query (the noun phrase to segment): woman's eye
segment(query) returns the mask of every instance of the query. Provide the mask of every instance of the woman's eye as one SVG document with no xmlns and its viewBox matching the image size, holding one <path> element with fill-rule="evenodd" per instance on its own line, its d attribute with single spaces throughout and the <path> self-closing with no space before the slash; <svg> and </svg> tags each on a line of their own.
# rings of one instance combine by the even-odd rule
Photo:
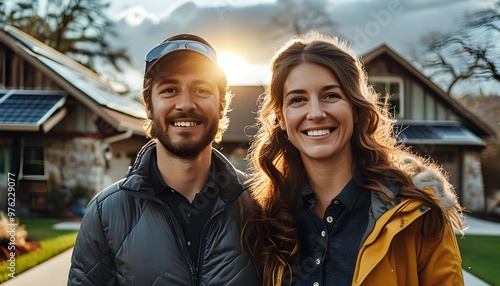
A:
<svg viewBox="0 0 500 286">
<path fill-rule="evenodd" d="M 289 101 L 291 105 L 293 103 L 298 103 L 306 101 L 302 98 L 296 97 L 298 98 L 293 98 Z"/>
<path fill-rule="evenodd" d="M 335 93 L 328 93 L 330 94 L 326 94 L 325 97 L 326 98 L 328 99 L 337 98 L 341 99 L 342 98 L 339 94 Z"/>
</svg>

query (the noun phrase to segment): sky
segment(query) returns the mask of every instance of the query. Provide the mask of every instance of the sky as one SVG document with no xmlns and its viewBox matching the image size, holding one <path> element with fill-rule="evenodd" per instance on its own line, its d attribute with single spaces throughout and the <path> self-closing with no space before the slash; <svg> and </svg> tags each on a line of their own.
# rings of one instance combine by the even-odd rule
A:
<svg viewBox="0 0 500 286">
<path fill-rule="evenodd" d="M 162 1 L 152 0 L 113 0 L 108 11 L 110 18 L 114 21 L 117 34 L 111 41 L 116 48 L 125 48 L 131 58 L 131 65 L 123 65 L 124 72 L 113 76 L 127 82 L 130 88 L 137 90 L 141 88 L 144 63 L 144 55 L 153 46 L 169 36 L 180 33 L 192 33 L 200 35 L 209 41 L 218 52 L 219 64 L 225 69 L 230 85 L 258 85 L 267 84 L 269 77 L 269 63 L 275 51 L 294 34 L 288 27 L 272 22 L 278 17 L 291 18 L 290 11 L 284 11 L 278 2 L 303 2 L 299 0 L 205 0 L 201 1 L 173 0 Z M 326 4 L 324 10 L 332 21 L 334 25 L 319 31 L 345 39 L 360 56 L 384 44 L 409 61 L 422 46 L 421 38 L 432 32 L 451 32 L 466 14 L 491 3 L 490 1 L 464 0 L 324 0 Z M 303 10 L 308 8 L 299 8 L 298 4 L 293 4 L 291 9 Z"/>
</svg>

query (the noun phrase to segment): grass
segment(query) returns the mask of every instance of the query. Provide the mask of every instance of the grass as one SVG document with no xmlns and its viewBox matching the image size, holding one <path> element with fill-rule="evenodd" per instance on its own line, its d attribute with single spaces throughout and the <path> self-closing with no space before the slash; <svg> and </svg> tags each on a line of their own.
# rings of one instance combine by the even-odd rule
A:
<svg viewBox="0 0 500 286">
<path fill-rule="evenodd" d="M 55 219 L 37 219 L 28 218 L 20 220 L 21 225 L 25 225 L 25 228 L 28 232 L 28 241 L 36 241 L 40 242 L 40 249 L 16 257 L 15 268 L 15 276 L 49 259 L 74 246 L 76 239 L 77 231 L 73 230 L 54 230 L 53 225 L 59 221 Z M 0 283 L 1 283 L 9 279 L 9 274 L 10 273 L 8 262 L 6 261 L 0 264 Z"/>
<path fill-rule="evenodd" d="M 25 225 L 25 228 L 28 232 L 28 236 L 27 240 L 34 241 L 40 241 L 49 239 L 57 237 L 66 234 L 75 233 L 75 230 L 57 230 L 53 229 L 53 225 L 59 222 L 59 220 L 55 219 L 28 218 L 21 218 L 20 220 L 21 224 Z"/>
<path fill-rule="evenodd" d="M 457 239 L 462 258 L 462 267 L 468 272 L 478 277 L 489 284 L 500 286 L 500 240 L 500 236 L 491 236 L 467 235 L 465 237 L 457 236 Z"/>
</svg>

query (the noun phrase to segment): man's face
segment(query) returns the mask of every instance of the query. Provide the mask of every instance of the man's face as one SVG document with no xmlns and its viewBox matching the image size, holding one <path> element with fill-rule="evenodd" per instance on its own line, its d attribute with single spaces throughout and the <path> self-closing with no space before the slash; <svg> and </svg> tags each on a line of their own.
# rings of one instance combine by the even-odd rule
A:
<svg viewBox="0 0 500 286">
<path fill-rule="evenodd" d="M 148 113 L 148 118 L 152 120 L 151 133 L 152 137 L 157 139 L 165 148 L 169 152 L 176 156 L 183 158 L 194 158 L 203 150 L 211 145 L 218 130 L 219 121 L 221 116 L 220 101 L 220 96 L 217 86 L 217 79 L 215 73 L 209 68 L 212 64 L 205 57 L 191 53 L 184 55 L 177 56 L 160 67 L 161 71 L 155 78 L 152 87 L 151 109 Z"/>
</svg>

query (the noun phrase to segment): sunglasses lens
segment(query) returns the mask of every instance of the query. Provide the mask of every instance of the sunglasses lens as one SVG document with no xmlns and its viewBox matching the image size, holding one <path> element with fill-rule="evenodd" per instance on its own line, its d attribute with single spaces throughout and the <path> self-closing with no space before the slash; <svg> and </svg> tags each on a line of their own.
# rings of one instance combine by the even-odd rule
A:
<svg viewBox="0 0 500 286">
<path fill-rule="evenodd" d="M 152 49 L 146 54 L 145 61 L 149 63 L 156 60 L 165 55 L 173 51 L 181 49 L 186 49 L 196 51 L 216 61 L 216 56 L 215 51 L 208 46 L 198 42 L 192 41 L 174 41 L 172 42 L 167 42 L 160 44 Z"/>
<path fill-rule="evenodd" d="M 216 61 L 216 57 L 214 51 L 210 48 L 207 46 L 200 43 L 194 42 L 188 42 L 190 43 L 186 43 L 185 47 L 190 50 L 193 50 L 201 53 L 209 57 L 215 61 Z"/>
<path fill-rule="evenodd" d="M 179 43 L 175 42 L 167 42 L 157 46 L 152 49 L 147 53 L 145 61 L 149 62 L 153 61 L 170 52 L 178 49 L 179 47 Z"/>
</svg>

